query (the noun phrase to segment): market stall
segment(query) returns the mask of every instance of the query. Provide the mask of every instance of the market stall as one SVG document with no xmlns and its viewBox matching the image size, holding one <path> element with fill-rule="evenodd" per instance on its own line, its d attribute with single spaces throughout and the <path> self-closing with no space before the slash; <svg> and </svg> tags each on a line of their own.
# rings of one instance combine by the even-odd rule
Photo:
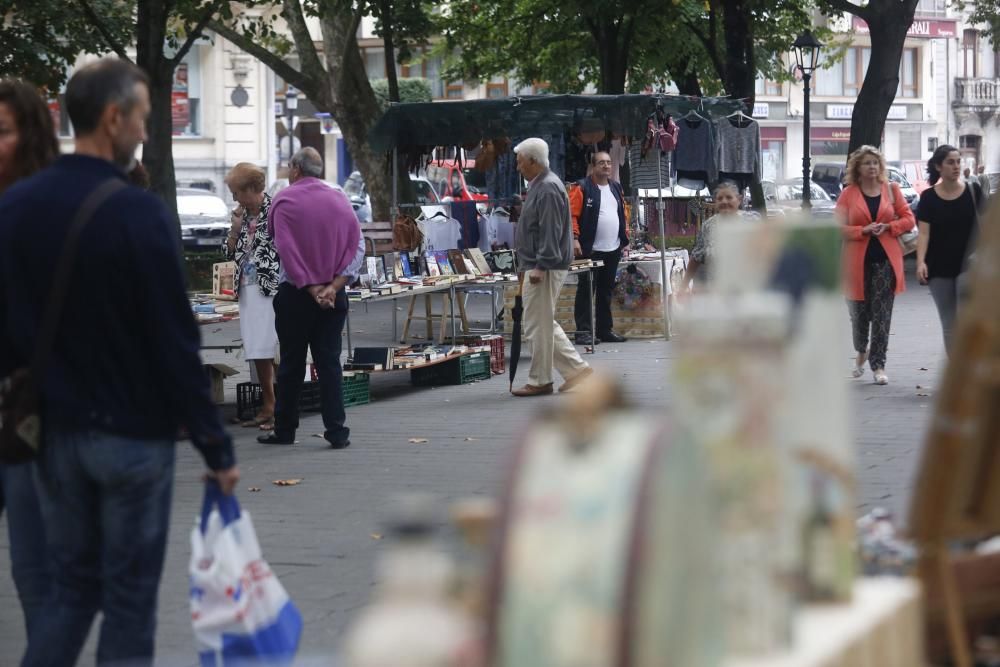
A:
<svg viewBox="0 0 1000 667">
<path fill-rule="evenodd" d="M 393 216 L 400 207 L 395 186 L 400 155 L 409 169 L 417 170 L 428 164 L 437 147 L 464 147 L 486 174 L 488 202 L 507 203 L 522 192 L 511 149 L 522 137 L 539 136 L 550 144 L 550 168 L 567 182 L 586 177 L 586 155 L 597 147 L 612 153 L 617 178 L 636 192 L 655 193 L 655 204 L 644 218 L 651 235 L 657 237 L 660 254 L 660 275 L 669 275 L 666 249 L 667 228 L 664 195 L 678 184 L 699 191 L 723 178 L 734 178 L 744 184 L 759 181 L 759 129 L 754 121 L 743 114 L 743 101 L 726 98 L 700 98 L 657 94 L 649 95 L 550 95 L 442 103 L 393 104 L 373 127 L 368 138 L 374 150 L 393 153 Z M 660 290 L 662 335 L 670 336 L 668 290 Z M 736 164 L 729 154 L 749 155 L 756 158 Z"/>
</svg>

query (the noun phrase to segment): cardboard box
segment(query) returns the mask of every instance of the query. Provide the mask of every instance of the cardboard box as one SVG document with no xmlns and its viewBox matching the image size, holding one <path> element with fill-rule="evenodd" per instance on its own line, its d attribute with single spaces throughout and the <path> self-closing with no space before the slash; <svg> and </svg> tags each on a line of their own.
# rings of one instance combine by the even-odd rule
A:
<svg viewBox="0 0 1000 667">
<path fill-rule="evenodd" d="M 213 265 L 213 274 L 212 292 L 214 295 L 235 296 L 235 270 L 236 266 L 235 262 L 221 262 Z"/>
</svg>

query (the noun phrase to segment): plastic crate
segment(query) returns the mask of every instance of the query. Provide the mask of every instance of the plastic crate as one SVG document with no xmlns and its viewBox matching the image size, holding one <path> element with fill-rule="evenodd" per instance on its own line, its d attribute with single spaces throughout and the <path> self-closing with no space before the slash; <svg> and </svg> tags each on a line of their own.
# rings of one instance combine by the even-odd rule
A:
<svg viewBox="0 0 1000 667">
<path fill-rule="evenodd" d="M 501 374 L 505 372 L 505 345 L 503 336 L 497 335 L 483 335 L 481 336 L 471 336 L 466 338 L 464 344 L 470 346 L 480 346 L 489 345 L 490 349 L 490 368 L 493 374 Z"/>
<path fill-rule="evenodd" d="M 483 351 L 464 355 L 454 359 L 422 368 L 411 369 L 411 383 L 417 386 L 459 385 L 489 379 L 492 375 L 490 368 L 490 354 Z"/>
<path fill-rule="evenodd" d="M 370 377 L 368 373 L 350 372 L 343 373 L 343 386 L 342 390 L 343 402 L 345 407 L 367 404 L 370 402 Z"/>
<path fill-rule="evenodd" d="M 364 373 L 345 374 L 343 380 L 343 389 L 342 394 L 345 407 L 370 403 L 369 382 L 369 375 Z M 258 383 L 246 382 L 237 385 L 237 417 L 242 420 L 252 419 L 261 404 L 261 388 Z M 319 381 L 305 381 L 300 392 L 299 403 L 299 411 L 304 412 L 316 412 L 321 410 L 321 395 Z"/>
</svg>

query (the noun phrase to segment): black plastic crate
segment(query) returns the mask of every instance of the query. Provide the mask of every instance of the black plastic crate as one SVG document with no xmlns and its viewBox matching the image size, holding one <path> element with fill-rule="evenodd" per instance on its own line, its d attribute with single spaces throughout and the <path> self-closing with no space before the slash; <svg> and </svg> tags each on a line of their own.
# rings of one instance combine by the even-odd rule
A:
<svg viewBox="0 0 1000 667">
<path fill-rule="evenodd" d="M 455 359 L 425 367 L 411 369 L 411 383 L 418 386 L 460 385 L 487 379 L 492 376 L 490 365 L 490 356 L 488 352 L 483 351 L 461 356 Z"/>
<path fill-rule="evenodd" d="M 366 404 L 370 402 L 369 384 L 369 376 L 365 373 L 355 373 L 350 375 L 345 373 L 343 380 L 343 399 L 345 408 L 355 405 Z M 237 417 L 242 420 L 252 419 L 261 403 L 261 388 L 258 383 L 246 382 L 237 385 Z M 316 412 L 321 410 L 320 386 L 318 381 L 304 381 L 299 400 L 299 410 L 303 412 Z"/>
</svg>

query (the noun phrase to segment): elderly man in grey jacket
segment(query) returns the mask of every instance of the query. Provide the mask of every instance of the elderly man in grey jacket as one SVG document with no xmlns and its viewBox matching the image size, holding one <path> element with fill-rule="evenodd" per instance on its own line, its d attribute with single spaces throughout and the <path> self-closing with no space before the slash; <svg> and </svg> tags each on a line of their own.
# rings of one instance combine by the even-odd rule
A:
<svg viewBox="0 0 1000 667">
<path fill-rule="evenodd" d="M 519 270 L 525 273 L 522 289 L 524 312 L 524 337 L 531 343 L 532 357 L 528 380 L 524 387 L 511 391 L 516 396 L 534 396 L 551 394 L 553 390 L 553 365 L 565 381 L 558 390 L 564 392 L 570 390 L 593 372 L 590 366 L 583 361 L 555 318 L 555 307 L 573 257 L 572 223 L 566 190 L 560 178 L 548 170 L 548 145 L 540 138 L 528 138 L 516 146 L 517 168 L 528 182 L 528 191 L 516 229 L 515 242 Z"/>
</svg>

